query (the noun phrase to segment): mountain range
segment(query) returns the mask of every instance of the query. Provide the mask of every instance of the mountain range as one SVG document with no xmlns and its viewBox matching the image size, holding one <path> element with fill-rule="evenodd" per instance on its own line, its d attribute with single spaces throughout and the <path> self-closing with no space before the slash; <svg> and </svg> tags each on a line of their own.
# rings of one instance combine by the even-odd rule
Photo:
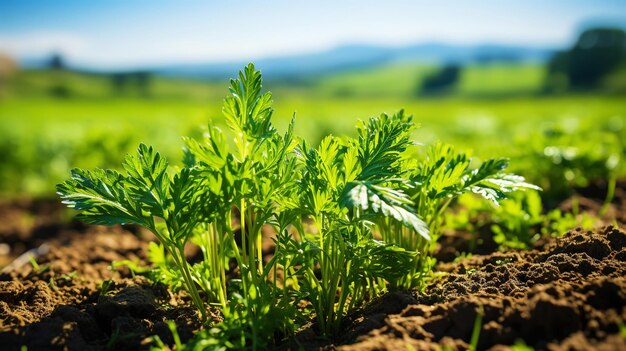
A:
<svg viewBox="0 0 626 351">
<path fill-rule="evenodd" d="M 475 45 L 456 45 L 437 43 L 426 43 L 400 47 L 365 45 L 347 45 L 321 52 L 286 56 L 263 58 L 254 61 L 256 66 L 262 69 L 265 77 L 276 78 L 302 77 L 330 73 L 357 68 L 368 68 L 389 63 L 404 62 L 415 62 L 435 64 L 458 64 L 498 62 L 526 61 L 545 62 L 555 53 L 555 49 L 549 48 L 514 46 L 493 44 Z M 238 61 L 190 64 L 176 64 L 157 67 L 153 71 L 162 75 L 200 78 L 219 79 L 227 78 L 248 62 Z"/>
<path fill-rule="evenodd" d="M 546 62 L 557 50 L 550 48 L 493 44 L 471 45 L 457 45 L 432 42 L 405 46 L 393 46 L 354 44 L 341 46 L 325 51 L 286 56 L 265 57 L 253 60 L 256 66 L 262 70 L 267 79 L 293 79 L 304 78 L 316 75 L 334 73 L 351 69 L 370 68 L 391 63 L 417 63 L 445 65 L 454 64 L 524 61 Z M 128 69 L 119 69 L 112 71 L 96 67 L 70 64 L 68 68 L 84 72 L 105 73 L 113 73 L 127 71 L 149 71 L 161 75 L 190 78 L 209 79 L 222 79 L 227 78 L 247 64 L 249 60 L 197 63 L 177 63 Z M 38 58 L 22 58 L 19 65 L 29 68 L 41 68 L 49 66 L 50 58 L 36 57 Z"/>
</svg>

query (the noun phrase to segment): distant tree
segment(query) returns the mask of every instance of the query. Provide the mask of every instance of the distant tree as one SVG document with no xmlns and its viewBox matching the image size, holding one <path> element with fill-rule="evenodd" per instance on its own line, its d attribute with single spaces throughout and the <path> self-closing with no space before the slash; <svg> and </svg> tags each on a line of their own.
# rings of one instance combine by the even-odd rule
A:
<svg viewBox="0 0 626 351">
<path fill-rule="evenodd" d="M 137 88 L 140 95 L 144 97 L 149 97 L 150 95 L 150 87 L 152 79 L 152 75 L 150 72 L 146 71 L 139 71 L 134 73 L 134 74 L 136 81 Z"/>
<path fill-rule="evenodd" d="M 598 88 L 600 81 L 626 61 L 626 34 L 623 29 L 611 28 L 595 28 L 587 30 L 582 33 L 573 47 L 566 51 L 557 53 L 551 60 L 548 65 L 549 74 L 547 84 L 548 90 L 556 91 L 567 89 L 581 90 Z"/>
<path fill-rule="evenodd" d="M 346 98 L 353 97 L 355 94 L 354 88 L 350 86 L 341 86 L 334 90 L 332 93 L 335 97 L 342 98 Z"/>
<path fill-rule="evenodd" d="M 72 92 L 68 87 L 66 84 L 60 83 L 59 83 L 52 85 L 48 90 L 48 94 L 53 97 L 56 98 L 60 98 L 62 99 L 71 97 L 72 93 Z"/>
<path fill-rule="evenodd" d="M 135 71 L 133 72 L 126 72 L 114 73 L 110 75 L 111 86 L 114 94 L 119 95 L 123 95 L 124 93 L 135 92 L 144 97 L 148 97 L 150 94 L 150 87 L 152 79 L 152 74 L 147 71 Z"/>
<path fill-rule="evenodd" d="M 69 86 L 67 77 L 69 73 L 66 69 L 65 61 L 62 56 L 58 53 L 54 53 L 50 58 L 47 65 L 49 69 L 50 69 L 56 72 L 51 76 L 51 81 L 52 85 L 48 89 L 48 94 L 53 97 L 58 98 L 67 98 L 72 95 L 72 91 Z"/>
<path fill-rule="evenodd" d="M 124 73 L 114 73 L 110 75 L 110 79 L 113 93 L 116 95 L 118 95 L 122 94 L 126 87 L 128 78 L 128 74 Z"/>
<path fill-rule="evenodd" d="M 438 71 L 424 78 L 418 93 L 423 95 L 440 94 L 449 92 L 454 87 L 458 81 L 460 76 L 461 68 L 459 65 L 453 64 L 448 64 Z"/>
<path fill-rule="evenodd" d="M 66 67 L 63 57 L 58 53 L 54 53 L 49 60 L 48 64 L 48 68 L 55 70 L 64 70 Z"/>
</svg>

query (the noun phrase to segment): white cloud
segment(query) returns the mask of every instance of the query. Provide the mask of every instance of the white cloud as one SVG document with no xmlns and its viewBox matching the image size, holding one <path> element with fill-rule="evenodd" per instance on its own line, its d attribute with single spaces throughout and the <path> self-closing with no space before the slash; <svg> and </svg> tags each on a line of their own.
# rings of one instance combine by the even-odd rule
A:
<svg viewBox="0 0 626 351">
<path fill-rule="evenodd" d="M 46 56 L 54 52 L 60 53 L 66 56 L 80 56 L 86 52 L 89 46 L 87 40 L 79 35 L 60 32 L 34 32 L 30 33 L 22 33 L 14 35 L 0 35 L 0 52 L 6 52 L 12 56 L 20 58 L 29 57 L 39 57 Z"/>
</svg>

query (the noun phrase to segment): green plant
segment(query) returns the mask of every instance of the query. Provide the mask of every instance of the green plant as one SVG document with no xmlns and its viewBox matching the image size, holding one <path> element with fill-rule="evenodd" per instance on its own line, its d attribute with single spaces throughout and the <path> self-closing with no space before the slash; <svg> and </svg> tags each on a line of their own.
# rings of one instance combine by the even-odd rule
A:
<svg viewBox="0 0 626 351">
<path fill-rule="evenodd" d="M 114 281 L 111 279 L 106 279 L 108 280 L 104 280 L 98 285 L 100 285 L 99 290 L 99 295 L 101 296 L 105 296 L 112 286 L 114 286 Z"/>
<path fill-rule="evenodd" d="M 28 257 L 29 262 L 33 268 L 34 272 L 38 274 L 40 274 L 50 270 L 50 266 L 49 264 L 43 265 L 45 266 L 40 266 L 37 262 L 35 258 L 32 254 L 29 254 Z"/>
<path fill-rule="evenodd" d="M 181 342 L 181 339 L 175 322 L 171 320 L 166 320 L 165 322 L 172 336 L 174 344 L 175 350 L 191 350 L 191 348 Z M 153 335 L 147 339 L 150 351 L 171 351 L 172 349 L 165 344 L 162 340 L 159 335 Z"/>
<path fill-rule="evenodd" d="M 534 351 L 534 348 L 530 346 L 529 346 L 521 339 L 517 339 L 513 345 L 511 345 L 511 350 L 514 351 Z"/>
<path fill-rule="evenodd" d="M 270 121 L 273 113 L 271 93 L 261 93 L 261 76 L 251 63 L 241 72 L 238 80 L 231 80 L 230 95 L 224 102 L 223 112 L 234 139 L 234 151 L 231 152 L 222 132 L 216 127 L 210 126 L 202 143 L 192 139 L 186 139 L 187 149 L 185 163 L 198 170 L 203 178 L 208 179 L 206 192 L 211 202 L 207 201 L 205 213 L 210 214 L 201 226 L 203 235 L 198 240 L 205 256 L 204 263 L 211 262 L 206 268 L 224 276 L 227 261 L 222 258 L 232 255 L 236 259 L 240 272 L 240 278 L 231 282 L 233 289 L 230 303 L 223 305 L 224 314 L 229 323 L 252 334 L 240 336 L 240 342 L 245 344 L 244 337 L 252 341 L 253 348 L 263 344 L 277 329 L 288 333 L 292 323 L 291 298 L 283 294 L 284 290 L 278 288 L 277 283 L 268 281 L 269 273 L 274 267 L 264 265 L 262 251 L 262 228 L 267 224 L 279 230 L 288 226 L 287 218 L 279 215 L 284 203 L 290 201 L 297 176 L 293 151 L 295 144 L 293 133 L 293 119 L 287 132 L 280 136 Z M 239 215 L 240 246 L 235 244 L 232 223 L 233 207 Z"/>
<path fill-rule="evenodd" d="M 476 167 L 472 167 L 471 160 L 466 154 L 457 152 L 449 145 L 438 143 L 426 149 L 424 157 L 404 157 L 401 169 L 408 185 L 406 192 L 411 205 L 430 231 L 430 237 L 409 228 L 383 224 L 381 232 L 384 241 L 395 244 L 409 251 L 417 253 L 418 257 L 409 273 L 401 278 L 391 282 L 393 287 L 407 289 L 422 287 L 423 278 L 429 271 L 434 262 L 429 255 L 439 235 L 445 213 L 452 202 L 464 193 L 473 193 L 496 205 L 510 193 L 517 190 L 534 189 L 540 188 L 526 182 L 522 176 L 504 172 L 509 162 L 505 159 L 490 159 L 481 163 Z"/>
<path fill-rule="evenodd" d="M 385 114 L 358 125 L 358 139 L 324 138 L 317 149 L 310 148 L 305 144 L 298 148 L 303 175 L 299 183 L 299 215 L 309 220 L 308 225 L 297 224 L 300 240 L 281 248 L 283 252 L 296 251 L 304 258 L 299 264 L 302 280 L 302 290 L 312 303 L 322 333 L 332 334 L 339 329 L 343 315 L 369 298 L 388 289 L 410 289 L 421 286 L 424 277 L 428 275 L 434 261 L 430 256 L 431 247 L 438 236 L 443 214 L 454 199 L 462 193 L 476 193 L 497 204 L 509 192 L 520 189 L 538 189 L 533 185 L 526 183 L 522 177 L 504 172 L 508 162 L 503 159 L 488 160 L 475 168 L 470 168 L 470 160 L 466 155 L 455 153 L 450 146 L 438 144 L 428 149 L 426 158 L 414 157 L 410 134 L 415 127 L 411 118 L 401 111 L 391 116 Z M 382 241 L 374 240 L 374 234 L 380 235 Z"/>
<path fill-rule="evenodd" d="M 384 115 L 370 119 L 368 123 L 359 125 L 359 139 L 341 139 L 331 136 L 323 139 L 318 148 L 311 148 L 304 142 L 298 149 L 298 159 L 303 174 L 298 185 L 298 203 L 292 204 L 298 217 L 306 219 L 308 223 L 296 222 L 299 239 L 278 240 L 280 250 L 298 258 L 298 274 L 301 278 L 301 290 L 312 303 L 320 330 L 325 334 L 332 335 L 338 331 L 345 313 L 386 288 L 385 281 L 395 279 L 407 273 L 416 255 L 389 243 L 374 240 L 372 229 L 376 222 L 384 221 L 395 222 L 402 226 L 408 226 L 428 237 L 428 230 L 421 220 L 411 211 L 408 198 L 403 192 L 404 182 L 400 177 L 396 164 L 408 143 L 408 133 L 411 128 L 411 118 L 400 112 L 392 116 Z"/>
<path fill-rule="evenodd" d="M 53 276 L 49 279 L 48 284 L 55 292 L 58 292 L 57 281 L 64 281 L 68 282 L 72 280 L 76 275 L 78 271 L 72 271 L 72 272 L 60 275 L 61 276 Z"/>
<path fill-rule="evenodd" d="M 540 195 L 536 190 L 512 194 L 510 198 L 501 201 L 499 206 L 480 201 L 475 196 L 465 195 L 460 197 L 456 211 L 445 216 L 448 226 L 457 230 L 465 230 L 476 233 L 486 228 L 492 233 L 494 242 L 503 250 L 508 248 L 521 249 L 526 249 L 530 247 L 542 236 L 558 236 L 577 226 L 590 229 L 597 224 L 599 219 L 588 213 L 578 213 L 574 205 L 574 212 L 564 212 L 558 208 L 545 213 Z"/>
<path fill-rule="evenodd" d="M 207 319 L 204 304 L 191 275 L 189 265 L 184 255 L 184 248 L 190 237 L 195 226 L 201 219 L 202 192 L 199 187 L 199 183 L 192 174 L 195 170 L 188 168 L 183 168 L 172 177 L 168 173 L 168 162 L 150 147 L 140 144 L 136 155 L 128 155 L 123 165 L 127 175 L 111 170 L 98 169 L 91 171 L 76 169 L 72 170 L 72 179 L 58 185 L 57 189 L 64 203 L 70 207 L 80 211 L 79 218 L 88 223 L 107 225 L 133 223 L 141 225 L 150 230 L 160 241 L 174 260 L 177 267 L 183 275 L 185 287 L 199 311 L 203 320 Z"/>
<path fill-rule="evenodd" d="M 545 204 L 552 208 L 572 194 L 577 189 L 588 187 L 595 181 L 601 180 L 606 182 L 607 188 L 605 203 L 610 203 L 614 195 L 615 184 L 619 173 L 623 173 L 623 144 L 621 136 L 613 130 L 578 129 L 573 126 L 564 125 L 551 127 L 534 133 L 527 133 L 517 138 L 517 154 L 514 158 L 516 162 L 516 169 L 529 169 L 528 177 L 531 181 L 540 185 L 545 190 L 542 196 Z"/>
<path fill-rule="evenodd" d="M 104 350 L 115 350 L 120 348 L 124 346 L 124 342 L 126 342 L 138 337 L 142 334 L 138 332 L 121 332 L 120 327 L 116 327 L 111 334 L 107 342 L 104 346 Z"/>
<path fill-rule="evenodd" d="M 482 327 L 484 315 L 484 308 L 482 305 L 478 305 L 477 314 L 474 323 L 472 331 L 470 343 L 469 350 L 474 351 L 478 350 L 478 344 Z"/>
<path fill-rule="evenodd" d="M 139 224 L 153 232 L 159 241 L 149 246 L 149 256 L 154 269 L 151 277 L 188 293 L 205 322 L 207 318 L 205 302 L 220 305 L 224 322 L 202 332 L 186 346 L 192 349 L 221 348 L 267 348 L 278 338 L 291 334 L 302 316 L 295 306 L 301 300 L 309 301 L 322 334 L 332 336 L 339 332 L 344 315 L 387 289 L 410 289 L 420 286 L 431 267 L 430 249 L 439 234 L 443 214 L 454 199 L 462 193 L 472 192 L 496 203 L 508 192 L 519 189 L 536 188 L 521 177 L 503 172 L 507 165 L 506 159 L 489 160 L 472 169 L 469 158 L 442 144 L 427 149 L 426 157 L 418 157 L 411 135 L 415 128 L 412 118 L 401 111 L 392 115 L 382 114 L 358 125 L 356 138 L 325 137 L 316 149 L 293 135 L 294 119 L 282 136 L 273 126 L 271 93 L 261 93 L 261 74 L 250 63 L 230 85 L 230 95 L 224 100 L 223 111 L 230 134 L 211 124 L 201 140 L 187 138 L 182 168 L 173 168 L 154 148 L 141 144 L 136 155 L 127 156 L 123 166 L 125 174 L 112 170 L 71 170 L 72 178 L 56 187 L 64 203 L 80 211 L 79 219 L 96 224 Z M 266 262 L 263 257 L 262 244 L 264 227 L 276 232 L 274 256 Z M 203 258 L 192 266 L 185 256 L 185 247 L 191 244 L 198 246 Z M 231 258 L 236 262 L 238 275 L 228 280 L 226 276 Z M 134 262 L 120 262 L 139 273 L 146 272 Z"/>
<path fill-rule="evenodd" d="M 293 187 L 295 162 L 291 158 L 293 124 L 284 136 L 280 136 L 271 124 L 271 97 L 269 93 L 261 94 L 261 76 L 251 63 L 240 75 L 238 80 L 231 80 L 231 96 L 225 100 L 223 111 L 229 126 L 235 137 L 235 152 L 231 153 L 221 130 L 211 127 L 203 143 L 188 138 L 184 167 L 177 170 L 170 169 L 166 160 L 151 148 L 141 144 L 137 156 L 128 156 L 124 164 L 126 176 L 112 170 L 72 170 L 72 179 L 58 186 L 58 191 L 64 203 L 80 211 L 80 219 L 97 224 L 137 223 L 145 227 L 154 233 L 163 249 L 158 246 L 151 246 L 150 255 L 161 273 L 173 283 L 179 280 L 206 321 L 206 312 L 200 290 L 208 295 L 208 301 L 220 304 L 227 320 L 244 321 L 240 327 L 251 332 L 244 337 L 251 340 L 254 348 L 259 347 L 273 335 L 272 321 L 277 323 L 276 329 L 287 328 L 280 323 L 291 323 L 290 314 L 273 310 L 280 303 L 280 292 L 267 282 L 268 268 L 263 267 L 261 247 L 261 229 L 266 224 L 276 224 L 276 207 L 284 193 Z M 240 272 L 240 279 L 231 281 L 231 303 L 227 301 L 226 269 L 230 256 L 236 259 Z M 203 251 L 204 261 L 191 267 L 184 255 L 185 244 L 195 242 Z M 233 207 L 239 214 L 239 231 L 241 235 L 241 246 L 235 242 L 232 217 Z M 290 305 L 287 301 L 282 303 L 287 311 Z"/>
</svg>

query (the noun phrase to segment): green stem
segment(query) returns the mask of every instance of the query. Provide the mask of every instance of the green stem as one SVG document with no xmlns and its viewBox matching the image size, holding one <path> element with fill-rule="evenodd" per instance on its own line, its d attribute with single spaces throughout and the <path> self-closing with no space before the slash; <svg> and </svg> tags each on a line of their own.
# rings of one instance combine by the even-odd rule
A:
<svg viewBox="0 0 626 351">
<path fill-rule="evenodd" d="M 167 246 L 168 250 L 174 259 L 176 263 L 182 270 L 183 276 L 183 280 L 186 286 L 187 286 L 187 290 L 194 303 L 198 309 L 201 315 L 201 319 L 203 322 L 207 320 L 207 317 L 205 309 L 204 304 L 199 294 L 189 270 L 187 262 L 184 255 L 184 244 L 180 244 L 177 246 L 178 252 L 172 249 Z"/>
<path fill-rule="evenodd" d="M 346 280 L 343 278 L 342 283 L 339 301 L 334 323 L 333 333 L 340 330 L 342 319 L 344 313 L 345 305 L 347 299 L 350 293 L 350 286 L 347 286 Z M 347 262 L 345 270 L 347 276 L 349 274 L 350 266 Z M 358 289 L 355 283 L 354 289 Z"/>
<path fill-rule="evenodd" d="M 438 234 L 440 222 L 439 224 L 439 222 L 442 217 L 443 213 L 448 207 L 452 201 L 453 199 L 452 197 L 448 197 L 442 204 L 438 209 L 431 219 L 430 223 L 428 223 L 431 230 L 431 237 L 433 241 L 438 237 L 439 233 Z"/>
<path fill-rule="evenodd" d="M 239 210 L 240 214 L 240 232 L 241 238 L 242 258 L 246 261 L 248 260 L 247 243 L 246 224 L 246 204 L 244 199 L 243 198 L 240 202 L 240 206 Z"/>
<path fill-rule="evenodd" d="M 614 197 L 615 193 L 617 177 L 615 172 L 613 172 L 610 177 L 608 182 L 607 189 L 607 194 L 605 199 L 603 205 L 600 210 L 599 213 L 600 216 L 604 216 L 606 213 Z"/>
<path fill-rule="evenodd" d="M 217 297 L 222 308 L 226 308 L 226 285 L 224 261 L 224 248 L 223 235 L 217 224 L 213 221 L 208 228 L 210 241 L 208 244 L 211 248 L 210 252 L 212 257 L 208 258 L 208 260 L 212 261 L 211 269 L 212 275 L 211 279 L 213 284 L 212 289 L 217 289 L 218 296 Z"/>
</svg>

